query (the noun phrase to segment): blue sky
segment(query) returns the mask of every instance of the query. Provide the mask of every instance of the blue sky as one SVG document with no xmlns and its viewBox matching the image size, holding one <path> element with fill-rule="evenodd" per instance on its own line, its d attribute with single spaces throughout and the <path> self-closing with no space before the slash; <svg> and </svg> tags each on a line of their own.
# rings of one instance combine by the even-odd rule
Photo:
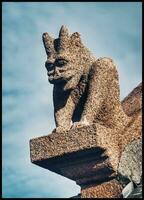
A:
<svg viewBox="0 0 144 200">
<path fill-rule="evenodd" d="M 63 24 L 67 26 L 71 32 L 80 32 L 84 43 L 92 52 L 97 57 L 111 57 L 116 64 L 119 74 L 121 94 L 121 100 L 135 87 L 141 82 L 142 66 L 141 60 L 142 54 L 142 49 L 141 45 L 142 41 L 142 18 L 142 3 L 110 3 L 84 2 L 78 3 L 71 2 L 63 3 L 54 2 L 56 3 L 3 3 L 2 10 L 2 48 L 3 50 L 2 57 L 2 126 L 3 133 L 2 141 L 2 154 L 3 174 L 2 181 L 3 197 L 70 197 L 79 193 L 80 187 L 75 184 L 75 182 L 30 163 L 29 140 L 32 138 L 44 135 L 50 134 L 55 126 L 53 114 L 52 91 L 52 85 L 48 84 L 46 70 L 44 66 L 46 57 L 41 38 L 43 32 L 47 32 L 56 38 L 60 28 Z"/>
</svg>

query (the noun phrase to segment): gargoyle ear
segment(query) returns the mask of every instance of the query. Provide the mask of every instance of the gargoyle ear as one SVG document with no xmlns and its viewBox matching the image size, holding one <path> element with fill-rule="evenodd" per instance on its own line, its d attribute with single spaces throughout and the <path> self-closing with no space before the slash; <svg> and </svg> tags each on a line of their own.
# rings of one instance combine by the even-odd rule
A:
<svg viewBox="0 0 144 200">
<path fill-rule="evenodd" d="M 72 43 L 73 43 L 77 46 L 81 46 L 82 44 L 81 37 L 80 39 L 80 34 L 77 32 L 76 32 L 71 35 L 71 39 Z"/>
<path fill-rule="evenodd" d="M 46 55 L 47 53 L 48 57 L 51 53 L 52 52 L 54 51 L 54 43 L 53 45 L 54 39 L 51 37 L 50 37 L 48 33 L 43 33 L 42 37 L 44 46 L 46 51 Z"/>
</svg>

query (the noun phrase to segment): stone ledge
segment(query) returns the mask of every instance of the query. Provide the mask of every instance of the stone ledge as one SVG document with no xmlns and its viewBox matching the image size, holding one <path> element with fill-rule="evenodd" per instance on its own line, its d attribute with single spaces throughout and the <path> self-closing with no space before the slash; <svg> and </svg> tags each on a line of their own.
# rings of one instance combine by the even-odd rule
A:
<svg viewBox="0 0 144 200">
<path fill-rule="evenodd" d="M 68 153 L 71 153 L 86 149 L 87 149 L 98 146 L 97 145 L 96 138 L 96 134 L 95 130 L 93 126 L 89 126 L 91 127 L 82 128 L 79 130 L 80 129 L 71 130 L 67 132 L 50 134 L 51 135 L 35 138 L 30 140 L 31 158 L 32 163 L 34 161 L 41 160 L 49 158 L 53 158 L 58 156 L 62 156 Z"/>
<path fill-rule="evenodd" d="M 77 129 L 62 133 L 56 133 L 41 137 L 30 140 L 31 161 L 35 164 L 64 176 L 70 179 L 74 180 L 80 185 L 86 184 L 87 182 L 94 181 L 104 180 L 114 176 L 114 171 L 110 160 L 108 155 L 112 153 L 116 147 L 109 147 L 111 146 L 110 142 L 103 138 L 108 137 L 109 133 L 106 128 L 102 127 L 94 124 L 94 125 L 89 126 Z M 111 148 L 111 152 L 106 150 Z M 116 150 L 116 155 L 118 152 Z M 113 139 L 110 140 L 113 142 Z M 115 162 L 112 163 L 115 165 Z"/>
</svg>

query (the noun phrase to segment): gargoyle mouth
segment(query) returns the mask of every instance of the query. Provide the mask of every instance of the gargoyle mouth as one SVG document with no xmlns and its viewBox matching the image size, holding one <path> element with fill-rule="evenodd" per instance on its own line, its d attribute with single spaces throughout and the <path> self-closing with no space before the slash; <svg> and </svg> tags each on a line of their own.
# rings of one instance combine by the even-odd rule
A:
<svg viewBox="0 0 144 200">
<path fill-rule="evenodd" d="M 58 82 L 63 82 L 66 81 L 62 78 L 51 78 L 49 77 L 48 79 L 51 84 L 60 83 Z"/>
<path fill-rule="evenodd" d="M 52 84 L 63 83 L 67 83 L 71 78 L 72 77 L 67 78 L 61 77 L 56 76 L 58 77 L 48 77 L 49 82 Z"/>
</svg>

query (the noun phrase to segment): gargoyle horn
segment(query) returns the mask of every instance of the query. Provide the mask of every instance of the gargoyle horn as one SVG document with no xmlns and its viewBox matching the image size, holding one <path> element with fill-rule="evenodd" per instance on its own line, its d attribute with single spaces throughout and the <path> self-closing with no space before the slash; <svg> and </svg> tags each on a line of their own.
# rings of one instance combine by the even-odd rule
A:
<svg viewBox="0 0 144 200">
<path fill-rule="evenodd" d="M 63 50 L 67 48 L 68 43 L 70 36 L 69 38 L 69 33 L 67 28 L 65 28 L 67 27 L 63 25 L 60 30 L 59 33 L 59 50 Z"/>
<path fill-rule="evenodd" d="M 51 53 L 52 52 L 54 51 L 54 42 L 53 44 L 54 40 L 52 37 L 50 37 L 48 33 L 43 33 L 42 37 L 44 46 L 46 51 L 47 56 L 49 56 Z"/>
<path fill-rule="evenodd" d="M 76 45 L 77 46 L 81 46 L 82 44 L 80 36 L 81 35 L 77 32 L 76 32 L 72 34 L 70 38 L 71 38 L 72 43 Z"/>
<path fill-rule="evenodd" d="M 69 37 L 69 33 L 67 27 L 63 25 L 62 26 L 59 32 L 59 38 L 68 38 Z"/>
</svg>

